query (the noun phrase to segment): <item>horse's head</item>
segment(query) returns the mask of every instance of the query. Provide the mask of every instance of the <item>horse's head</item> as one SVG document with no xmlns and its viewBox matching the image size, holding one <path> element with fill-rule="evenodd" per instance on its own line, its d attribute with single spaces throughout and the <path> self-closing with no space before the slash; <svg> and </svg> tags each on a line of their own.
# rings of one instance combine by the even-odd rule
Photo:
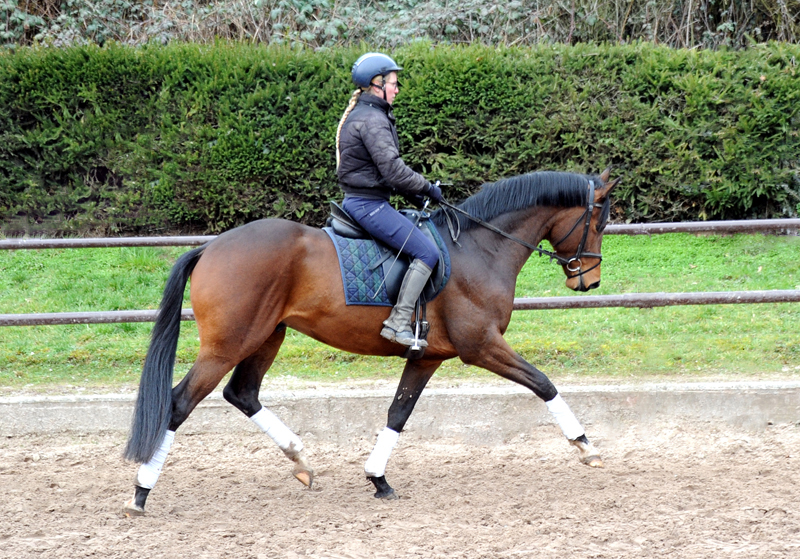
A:
<svg viewBox="0 0 800 559">
<path fill-rule="evenodd" d="M 587 185 L 589 196 L 586 206 L 567 209 L 559 213 L 547 237 L 553 247 L 567 277 L 566 286 L 576 291 L 586 291 L 600 286 L 601 268 L 601 246 L 603 234 L 608 219 L 610 208 L 609 192 L 619 183 L 619 178 L 609 182 L 610 167 L 598 177 L 594 177 Z"/>
</svg>

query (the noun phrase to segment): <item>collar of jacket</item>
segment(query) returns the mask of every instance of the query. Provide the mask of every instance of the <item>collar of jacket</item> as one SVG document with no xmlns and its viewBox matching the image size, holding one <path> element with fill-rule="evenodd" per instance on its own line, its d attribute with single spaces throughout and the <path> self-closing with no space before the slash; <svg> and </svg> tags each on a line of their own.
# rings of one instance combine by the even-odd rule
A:
<svg viewBox="0 0 800 559">
<path fill-rule="evenodd" d="M 377 108 L 384 112 L 393 123 L 395 119 L 392 110 L 392 106 L 388 102 L 377 96 L 371 93 L 363 93 L 359 98 L 358 102 Z"/>
</svg>

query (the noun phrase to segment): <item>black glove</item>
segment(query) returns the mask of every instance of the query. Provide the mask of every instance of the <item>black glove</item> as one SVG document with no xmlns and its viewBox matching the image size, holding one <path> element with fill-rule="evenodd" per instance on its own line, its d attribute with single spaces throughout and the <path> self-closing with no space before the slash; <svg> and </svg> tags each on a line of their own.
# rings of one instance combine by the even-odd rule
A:
<svg viewBox="0 0 800 559">
<path fill-rule="evenodd" d="M 426 193 L 425 193 L 429 198 L 435 202 L 439 203 L 442 199 L 442 191 L 438 183 L 431 183 Z"/>
<path fill-rule="evenodd" d="M 409 203 L 418 209 L 422 209 L 425 203 L 425 199 L 423 195 L 419 194 L 412 194 L 405 197 L 408 203 Z"/>
</svg>

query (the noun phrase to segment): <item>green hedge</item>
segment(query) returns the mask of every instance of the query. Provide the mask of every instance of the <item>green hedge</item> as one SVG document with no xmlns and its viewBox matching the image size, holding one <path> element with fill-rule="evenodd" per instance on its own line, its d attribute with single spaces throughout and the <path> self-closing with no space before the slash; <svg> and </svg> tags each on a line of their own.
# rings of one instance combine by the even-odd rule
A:
<svg viewBox="0 0 800 559">
<path fill-rule="evenodd" d="M 180 44 L 163 47 L 84 46 L 66 49 L 26 48 L 0 54 L 0 215 L 5 235 L 40 232 L 53 235 L 217 232 L 263 216 L 279 216 L 317 225 L 325 219 L 328 199 L 339 197 L 335 176 L 334 135 L 338 120 L 350 94 L 349 66 L 367 48 L 317 51 L 220 43 L 213 45 Z M 432 180 L 454 183 L 444 191 L 451 200 L 466 196 L 484 182 L 543 168 L 595 172 L 613 164 L 625 179 L 617 193 L 614 218 L 619 221 L 662 221 L 797 216 L 800 199 L 800 80 L 798 73 L 799 46 L 777 43 L 734 52 L 674 50 L 642 43 L 628 46 L 552 45 L 531 48 L 439 47 L 420 42 L 392 53 L 405 68 L 395 107 L 405 160 Z"/>
</svg>

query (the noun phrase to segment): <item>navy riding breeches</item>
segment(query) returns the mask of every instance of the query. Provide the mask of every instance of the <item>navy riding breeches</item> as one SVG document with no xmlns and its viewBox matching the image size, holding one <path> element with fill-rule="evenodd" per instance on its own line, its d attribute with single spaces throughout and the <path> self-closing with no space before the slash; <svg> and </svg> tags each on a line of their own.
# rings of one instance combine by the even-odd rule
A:
<svg viewBox="0 0 800 559">
<path fill-rule="evenodd" d="M 342 206 L 370 235 L 392 248 L 410 256 L 421 260 L 432 269 L 438 261 L 439 257 L 438 248 L 434 242 L 427 237 L 408 219 L 395 210 L 388 201 L 348 196 L 343 201 Z"/>
</svg>

